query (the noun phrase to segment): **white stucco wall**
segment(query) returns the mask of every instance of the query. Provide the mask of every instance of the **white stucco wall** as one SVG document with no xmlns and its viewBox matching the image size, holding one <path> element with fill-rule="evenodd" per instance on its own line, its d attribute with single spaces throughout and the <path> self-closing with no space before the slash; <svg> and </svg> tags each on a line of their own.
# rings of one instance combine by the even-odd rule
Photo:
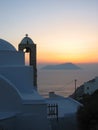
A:
<svg viewBox="0 0 98 130">
<path fill-rule="evenodd" d="M 88 82 L 84 83 L 84 93 L 87 94 L 91 94 L 98 89 L 98 77 L 95 77 L 95 82 Z"/>
<path fill-rule="evenodd" d="M 14 66 L 12 65 L 18 66 L 16 65 L 20 66 L 18 65 L 24 65 L 25 64 L 24 61 L 25 63 L 24 57 L 24 53 L 23 52 L 11 51 L 0 51 L 0 66 Z"/>
<path fill-rule="evenodd" d="M 69 114 L 76 114 L 76 113 L 78 109 L 81 105 L 80 103 L 70 98 L 65 98 L 57 97 L 55 98 L 48 98 L 47 100 L 47 104 L 58 104 L 58 117 L 63 117 Z"/>
<path fill-rule="evenodd" d="M 16 88 L 21 92 L 19 93 L 32 93 L 33 89 L 33 68 L 28 66 L 6 66 L 4 67 L 0 67 L 0 74 L 7 78 L 10 82 L 14 84 Z"/>
<path fill-rule="evenodd" d="M 24 105 L 23 109 L 24 108 L 22 113 L 17 116 L 18 123 L 17 124 L 17 129 L 24 130 L 30 129 L 31 128 L 33 130 L 49 130 L 49 121 L 47 119 L 47 106 L 45 102 L 41 103 L 40 105 L 40 103 L 38 104 L 28 104 Z"/>
<path fill-rule="evenodd" d="M 19 52 L 14 49 L 10 44 L 4 41 L 4 45 L 2 40 L 2 45 L 0 51 L 0 113 L 3 113 L 1 114 L 0 115 L 0 129 L 2 128 L 6 130 L 50 130 L 49 123 L 47 119 L 47 105 L 44 98 L 41 96 L 39 94 L 35 89 L 33 83 L 33 66 L 25 66 L 24 59 L 24 53 L 20 51 Z"/>
<path fill-rule="evenodd" d="M 26 103 L 32 104 L 34 101 L 34 103 L 37 102 L 35 103 L 40 102 L 42 102 L 43 99 L 42 96 L 40 96 L 38 92 L 34 89 L 33 80 L 33 67 L 31 66 L 5 66 L 3 67 L 4 66 L 0 67 L 0 74 L 9 80 L 16 88 L 20 93 L 23 100 L 23 103 L 27 104 Z"/>
<path fill-rule="evenodd" d="M 0 75 L 0 112 L 7 112 L 11 111 L 9 112 L 18 111 L 21 107 L 22 102 L 20 94 L 13 84 L 8 81 L 9 80 L 4 77 Z"/>
</svg>

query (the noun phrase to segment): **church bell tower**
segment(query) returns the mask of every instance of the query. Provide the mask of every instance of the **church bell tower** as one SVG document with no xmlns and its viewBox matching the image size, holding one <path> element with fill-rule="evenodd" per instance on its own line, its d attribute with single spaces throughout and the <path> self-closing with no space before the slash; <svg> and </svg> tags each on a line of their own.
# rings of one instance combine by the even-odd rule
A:
<svg viewBox="0 0 98 130">
<path fill-rule="evenodd" d="M 18 46 L 18 50 L 21 51 L 25 52 L 24 53 L 28 52 L 30 55 L 29 60 L 30 58 L 30 64 L 29 62 L 30 66 L 33 66 L 33 75 L 34 79 L 33 84 L 36 89 L 37 89 L 37 73 L 36 60 L 36 45 L 32 40 L 30 37 L 28 37 L 27 33 L 26 35 L 23 39 Z"/>
</svg>

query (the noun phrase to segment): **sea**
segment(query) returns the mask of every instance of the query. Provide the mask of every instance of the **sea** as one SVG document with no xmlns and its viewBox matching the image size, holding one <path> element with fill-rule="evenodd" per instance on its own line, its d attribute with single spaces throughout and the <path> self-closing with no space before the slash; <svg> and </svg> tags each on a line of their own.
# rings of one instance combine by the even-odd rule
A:
<svg viewBox="0 0 98 130">
<path fill-rule="evenodd" d="M 49 96 L 49 92 L 55 92 L 55 94 L 57 94 L 61 96 L 67 97 L 71 95 L 73 92 L 74 94 L 75 88 L 75 80 L 76 82 L 76 88 L 80 87 L 81 85 L 90 80 L 93 79 L 98 76 L 98 63 L 94 64 L 76 64 L 82 69 L 72 70 L 45 70 L 40 67 L 38 67 L 37 76 L 38 92 L 39 90 L 40 95 L 44 96 L 42 97 L 47 97 Z"/>
</svg>

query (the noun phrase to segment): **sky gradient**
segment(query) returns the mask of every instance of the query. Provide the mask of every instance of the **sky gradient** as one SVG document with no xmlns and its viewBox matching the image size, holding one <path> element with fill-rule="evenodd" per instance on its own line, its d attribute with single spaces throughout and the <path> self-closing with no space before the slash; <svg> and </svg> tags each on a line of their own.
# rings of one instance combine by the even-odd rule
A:
<svg viewBox="0 0 98 130">
<path fill-rule="evenodd" d="M 38 63 L 59 63 L 68 62 L 79 63 L 98 62 L 98 10 L 97 6 L 98 4 L 98 0 L 0 0 L 0 38 L 4 39 L 10 42 L 18 49 L 18 45 L 22 39 L 25 35 L 26 34 L 28 34 L 37 45 L 37 57 Z"/>
</svg>

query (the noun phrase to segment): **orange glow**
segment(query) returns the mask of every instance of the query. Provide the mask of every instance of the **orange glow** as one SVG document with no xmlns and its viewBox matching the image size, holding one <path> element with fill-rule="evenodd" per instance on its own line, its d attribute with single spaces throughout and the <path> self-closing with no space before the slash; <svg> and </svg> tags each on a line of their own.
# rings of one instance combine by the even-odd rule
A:
<svg viewBox="0 0 98 130">
<path fill-rule="evenodd" d="M 73 26 L 72 24 L 67 26 L 68 25 L 63 26 L 63 28 L 59 28 L 59 26 L 56 30 L 55 26 L 52 31 L 50 30 L 48 31 L 51 31 L 51 35 L 46 34 L 44 33 L 43 37 L 37 37 L 37 40 L 41 42 L 36 42 L 37 44 L 37 59 L 38 63 L 59 63 L 66 62 L 81 63 L 85 63 L 92 62 L 90 63 L 97 62 L 98 62 L 98 44 L 97 31 L 93 27 L 89 27 L 88 24 L 83 24 L 79 25 L 75 20 L 76 23 L 73 23 Z"/>
<path fill-rule="evenodd" d="M 12 4 L 13 9 L 15 9 L 15 11 L 11 11 L 12 9 L 5 12 L 1 3 L 0 2 L 1 8 L 0 13 L 2 14 L 0 18 L 1 18 L 0 27 L 2 33 L 0 33 L 0 37 L 12 43 L 17 47 L 17 46 L 21 41 L 24 36 L 24 34 L 28 33 L 29 37 L 37 44 L 37 63 L 51 63 L 72 62 L 78 63 L 91 62 L 98 62 L 98 19 L 97 14 L 98 16 L 97 0 L 52 0 L 48 0 L 44 2 L 40 2 L 40 4 L 38 4 L 36 0 L 32 0 L 29 2 L 25 0 L 25 2 L 20 4 L 15 4 L 12 2 L 7 2 L 7 4 L 2 0 L 3 4 L 8 7 Z M 27 56 L 26 57 L 26 65 L 29 62 Z M 7 25 L 6 23 L 6 19 L 9 18 L 8 23 Z M 23 7 L 21 11 L 21 8 L 21 4 L 23 4 Z M 34 6 L 34 8 L 32 8 L 32 3 Z M 18 10 L 17 9 L 16 5 L 18 6 Z M 11 15 L 9 15 L 10 13 L 11 12 Z M 18 11 L 18 13 L 14 13 L 17 12 Z"/>
<path fill-rule="evenodd" d="M 51 48 L 50 46 L 50 49 L 48 44 L 48 47 L 43 49 L 39 48 L 37 54 L 38 52 L 37 59 L 38 63 L 62 63 L 66 62 L 81 63 L 89 63 L 89 62 L 91 63 L 98 62 L 98 47 L 96 43 L 95 45 L 97 46 L 93 46 L 93 44 L 89 44 L 91 43 L 84 45 L 86 44 L 78 44 L 80 45 L 79 47 L 77 43 L 73 44 L 75 43 L 69 43 L 69 44 L 64 46 L 60 46 L 60 48 L 56 46 L 55 48 Z"/>
<path fill-rule="evenodd" d="M 46 57 L 40 57 L 40 60 L 38 57 L 38 63 L 62 63 L 67 62 L 80 63 L 93 63 L 96 62 L 94 63 L 98 62 L 98 58 L 97 57 L 93 57 L 92 54 L 87 55 L 75 56 L 71 56 L 71 55 L 67 57 L 65 56 L 60 56 L 49 54 L 49 56 L 47 56 L 43 55 Z"/>
<path fill-rule="evenodd" d="M 85 45 L 81 44 L 79 45 L 81 46 L 76 45 L 76 43 L 74 44 L 73 42 L 72 46 L 70 42 L 69 44 L 62 47 L 63 46 L 57 47 L 57 45 L 54 49 L 54 47 L 52 48 L 48 45 L 43 47 L 43 45 L 41 48 L 41 46 L 37 48 L 37 63 L 62 63 L 66 62 L 81 63 L 94 63 L 98 62 L 98 48 L 96 43 L 95 45 L 97 46 L 92 46 L 93 44 L 90 45 L 89 43 L 89 46 L 84 44 Z M 26 60 L 26 64 L 29 64 L 29 54 L 27 53 L 25 54 Z"/>
<path fill-rule="evenodd" d="M 45 49 L 46 48 L 42 49 L 42 47 L 40 50 L 40 47 L 37 51 L 37 63 L 62 63 L 66 62 L 81 63 L 91 63 L 98 62 L 98 50 L 97 52 L 98 48 L 97 47 L 85 48 L 79 47 L 81 48 L 77 47 L 76 48 L 72 47 L 74 48 L 70 47 L 69 49 L 66 47 L 67 48 L 63 47 L 61 49 L 60 47 L 60 51 L 58 48 L 51 48 L 53 49 L 49 48 Z M 29 64 L 29 54 L 27 54 L 29 53 L 25 54 L 26 60 L 26 64 Z"/>
</svg>

